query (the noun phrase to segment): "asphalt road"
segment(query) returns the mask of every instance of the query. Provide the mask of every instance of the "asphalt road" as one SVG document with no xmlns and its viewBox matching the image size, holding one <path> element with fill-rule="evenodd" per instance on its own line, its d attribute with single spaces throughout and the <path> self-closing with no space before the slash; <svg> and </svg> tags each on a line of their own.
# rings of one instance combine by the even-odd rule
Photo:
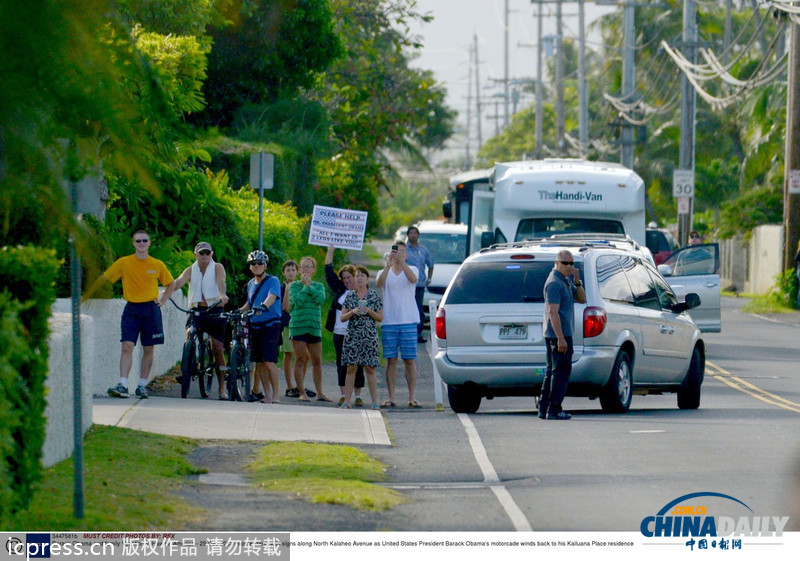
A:
<svg viewBox="0 0 800 561">
<path fill-rule="evenodd" d="M 385 513 L 363 513 L 342 506 L 308 504 L 299 499 L 245 487 L 192 484 L 185 486 L 181 494 L 209 510 L 209 518 L 196 529 L 211 530 L 263 529 L 297 531 L 507 531 L 520 530 L 563 531 L 637 531 L 643 516 L 651 515 L 669 501 L 690 492 L 709 491 L 728 494 L 748 504 L 756 515 L 773 516 L 794 512 L 794 530 L 800 517 L 796 509 L 800 460 L 800 390 L 798 338 L 800 323 L 795 317 L 761 318 L 739 312 L 740 300 L 724 299 L 723 333 L 706 335 L 709 362 L 699 411 L 679 411 L 675 396 L 636 396 L 627 415 L 603 415 L 598 402 L 569 397 L 564 405 L 574 416 L 570 422 L 539 421 L 531 399 L 503 398 L 483 402 L 477 415 L 456 415 L 445 405 L 444 412 L 434 409 L 431 363 L 423 354 L 419 361 L 421 411 L 402 407 L 384 411 L 394 446 L 367 446 L 362 448 L 388 465 L 389 485 L 407 495 L 409 502 Z M 209 442 L 196 450 L 191 461 L 214 472 L 244 472 L 244 466 L 258 444 L 247 443 Z M 382 370 L 379 374 L 380 393 L 385 394 Z M 401 374 L 399 392 L 406 390 Z"/>
</svg>

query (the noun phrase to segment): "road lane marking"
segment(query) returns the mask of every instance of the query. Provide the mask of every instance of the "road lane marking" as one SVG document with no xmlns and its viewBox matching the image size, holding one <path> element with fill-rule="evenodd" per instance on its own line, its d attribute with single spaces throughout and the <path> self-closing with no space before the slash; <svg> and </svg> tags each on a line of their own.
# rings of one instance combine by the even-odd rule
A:
<svg viewBox="0 0 800 561">
<path fill-rule="evenodd" d="M 749 395 L 768 404 L 788 410 L 793 412 L 800 413 L 800 403 L 793 402 L 775 394 L 766 391 L 750 383 L 719 366 L 707 360 L 707 364 L 718 371 L 709 373 L 715 378 L 736 390 Z"/>
<path fill-rule="evenodd" d="M 526 517 L 506 488 L 507 487 L 492 485 L 491 489 L 511 520 L 516 531 L 525 532 L 532 532 L 533 529 Z"/>
<path fill-rule="evenodd" d="M 483 474 L 485 483 L 500 483 L 499 477 L 493 465 L 489 459 L 486 450 L 474 425 L 467 414 L 459 413 L 457 416 L 463 425 L 476 460 Z M 533 531 L 532 527 L 522 511 L 503 485 L 491 485 L 490 487 L 511 521 L 516 531 Z"/>
</svg>

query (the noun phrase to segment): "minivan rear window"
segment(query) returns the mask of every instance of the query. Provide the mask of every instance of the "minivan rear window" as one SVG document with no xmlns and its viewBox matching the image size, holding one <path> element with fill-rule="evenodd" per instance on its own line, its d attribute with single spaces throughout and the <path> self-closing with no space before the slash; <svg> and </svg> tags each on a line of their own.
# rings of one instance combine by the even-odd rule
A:
<svg viewBox="0 0 800 561">
<path fill-rule="evenodd" d="M 534 261 L 511 260 L 504 262 L 473 262 L 464 265 L 451 283 L 446 304 L 494 304 L 536 302 L 544 302 L 543 291 L 545 282 L 554 265 L 553 261 Z"/>
</svg>

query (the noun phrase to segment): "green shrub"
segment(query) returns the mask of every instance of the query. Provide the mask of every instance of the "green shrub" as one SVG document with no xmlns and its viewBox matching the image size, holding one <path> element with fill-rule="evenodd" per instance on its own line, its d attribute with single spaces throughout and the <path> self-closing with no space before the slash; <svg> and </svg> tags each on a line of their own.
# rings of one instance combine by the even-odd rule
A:
<svg viewBox="0 0 800 561">
<path fill-rule="evenodd" d="M 5 527 L 5 522 L 12 513 L 28 505 L 34 487 L 41 477 L 41 456 L 45 433 L 45 411 L 44 383 L 47 376 L 49 320 L 51 307 L 55 299 L 55 279 L 59 265 L 54 251 L 29 246 L 12 248 L 0 248 L 0 278 L 4 279 L 5 286 L 0 294 L 0 527 Z"/>
<path fill-rule="evenodd" d="M 770 292 L 775 294 L 775 297 L 785 306 L 792 308 L 796 306 L 798 291 L 798 286 L 796 273 L 794 269 L 788 269 L 776 276 L 776 282 Z"/>
</svg>

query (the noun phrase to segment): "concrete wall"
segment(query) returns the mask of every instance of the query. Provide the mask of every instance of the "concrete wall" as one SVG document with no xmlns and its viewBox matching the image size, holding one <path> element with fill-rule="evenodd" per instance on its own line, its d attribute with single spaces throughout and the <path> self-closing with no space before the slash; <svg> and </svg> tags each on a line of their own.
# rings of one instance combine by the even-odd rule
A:
<svg viewBox="0 0 800 561">
<path fill-rule="evenodd" d="M 43 462 L 45 466 L 50 466 L 73 455 L 73 376 L 71 299 L 58 299 L 53 307 L 53 315 L 50 321 L 51 333 L 49 339 L 49 372 L 47 380 L 46 435 L 43 450 Z M 81 304 L 81 333 L 82 423 L 84 434 L 92 425 L 92 395 L 105 396 L 108 388 L 117 384 L 119 377 L 120 340 L 120 321 L 125 302 L 117 299 L 109 300 L 89 300 Z M 165 339 L 165 344 L 156 346 L 153 366 L 150 378 L 166 373 L 180 360 L 185 336 L 185 314 L 169 303 L 162 308 Z M 134 354 L 134 360 L 128 383 L 130 387 L 135 387 L 140 376 L 141 346 L 137 344 Z M 186 298 L 179 291 L 171 297 L 183 308 L 187 307 Z"/>
<path fill-rule="evenodd" d="M 93 395 L 107 395 L 108 388 L 115 386 L 119 379 L 120 335 L 120 323 L 125 301 L 120 299 L 88 300 L 81 305 L 81 313 L 91 317 L 94 323 L 95 338 L 84 347 L 84 353 L 93 355 L 92 390 Z M 154 361 L 151 378 L 165 373 L 180 360 L 185 336 L 185 327 L 186 315 L 168 302 L 162 309 L 162 314 L 165 337 L 165 344 L 155 346 Z M 140 377 L 141 346 L 137 344 L 134 352 L 133 363 L 128 382 L 129 387 L 135 387 Z M 52 310 L 59 312 L 69 312 L 71 308 L 71 299 L 58 299 Z M 178 291 L 171 296 L 182 308 L 187 308 L 186 297 Z"/>
<path fill-rule="evenodd" d="M 74 440 L 74 392 L 72 334 L 72 313 L 54 313 L 49 320 L 51 334 L 48 340 L 49 350 L 49 374 L 45 382 L 47 403 L 45 413 L 47 421 L 42 461 L 44 466 L 48 467 L 72 455 Z M 93 354 L 81 352 L 81 409 L 83 434 L 92 426 L 92 388 Z M 94 337 L 94 324 L 92 318 L 86 315 L 81 315 L 80 327 L 81 337 L 81 349 L 87 349 Z"/>
<path fill-rule="evenodd" d="M 754 229 L 749 249 L 749 260 L 753 265 L 749 269 L 747 292 L 763 294 L 769 291 L 776 281 L 776 276 L 782 272 L 783 252 L 783 225 L 764 225 Z"/>
<path fill-rule="evenodd" d="M 783 225 L 763 225 L 754 229 L 751 239 L 746 242 L 740 237 L 729 240 L 720 240 L 721 275 L 722 289 L 732 289 L 739 292 L 764 294 L 770 290 L 775 283 L 776 276 L 782 272 L 783 238 Z"/>
</svg>

